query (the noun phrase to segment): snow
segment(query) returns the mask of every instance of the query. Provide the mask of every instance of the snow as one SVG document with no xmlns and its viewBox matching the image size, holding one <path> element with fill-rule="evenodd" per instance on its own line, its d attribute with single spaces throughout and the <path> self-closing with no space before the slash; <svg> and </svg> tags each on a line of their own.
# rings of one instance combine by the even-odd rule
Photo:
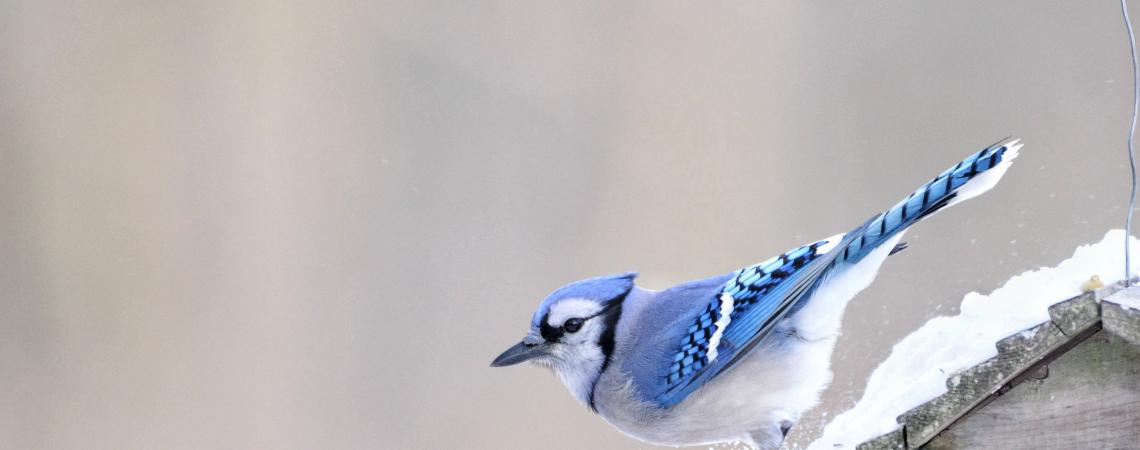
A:
<svg viewBox="0 0 1140 450">
<path fill-rule="evenodd" d="M 997 356 L 994 342 L 1049 320 L 1048 306 L 1080 294 L 1081 285 L 1097 274 L 1107 286 L 1122 279 L 1124 230 L 1110 230 L 1099 243 L 1078 247 L 1071 258 L 1052 268 L 1042 268 L 1012 277 L 1001 287 L 986 295 L 973 292 L 965 295 L 958 315 L 934 318 L 896 344 L 888 358 L 873 371 L 861 399 L 853 408 L 836 416 L 825 428 L 822 436 L 809 446 L 808 450 L 854 449 L 860 443 L 898 429 L 896 417 L 909 410 L 945 393 L 947 377 Z M 1140 242 L 1133 236 L 1131 245 L 1135 248 Z M 1132 260 L 1138 260 L 1134 251 Z"/>
<path fill-rule="evenodd" d="M 1140 310 L 1140 294 L 1137 290 L 1127 289 L 1116 293 L 1108 297 L 1106 300 L 1121 306 L 1124 308 L 1134 310 Z"/>
</svg>

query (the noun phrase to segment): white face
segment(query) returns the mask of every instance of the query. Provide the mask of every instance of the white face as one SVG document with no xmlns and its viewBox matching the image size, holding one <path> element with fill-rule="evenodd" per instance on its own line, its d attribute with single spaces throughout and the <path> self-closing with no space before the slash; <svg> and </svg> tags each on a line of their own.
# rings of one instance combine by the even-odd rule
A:
<svg viewBox="0 0 1140 450">
<path fill-rule="evenodd" d="M 546 319 L 546 325 L 560 330 L 561 334 L 555 341 L 551 342 L 548 356 L 533 361 L 552 368 L 575 397 L 584 403 L 588 403 L 593 384 L 600 372 L 605 361 L 605 355 L 599 342 L 606 328 L 604 315 L 598 315 L 604 307 L 596 302 L 583 299 L 567 299 L 553 305 Z M 581 327 L 572 332 L 576 321 L 581 321 Z"/>
</svg>

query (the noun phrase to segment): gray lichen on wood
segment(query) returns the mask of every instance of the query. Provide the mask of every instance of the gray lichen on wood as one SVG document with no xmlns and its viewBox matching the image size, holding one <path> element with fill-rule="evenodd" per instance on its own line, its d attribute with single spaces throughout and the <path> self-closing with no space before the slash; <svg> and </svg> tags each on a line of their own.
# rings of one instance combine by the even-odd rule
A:
<svg viewBox="0 0 1140 450">
<path fill-rule="evenodd" d="M 899 428 L 892 432 L 885 434 L 861 444 L 857 446 L 857 450 L 907 450 L 903 428 Z"/>
<path fill-rule="evenodd" d="M 1140 345 L 1140 292 L 1136 288 L 1123 291 L 1105 299 L 1102 306 L 1102 318 L 1105 329 L 1121 337 L 1135 345 Z"/>
<path fill-rule="evenodd" d="M 1066 335 L 1073 336 L 1090 327 L 1095 326 L 1100 316 L 1098 304 L 1093 293 L 1090 292 L 1066 301 L 1058 303 L 1049 307 L 1049 314 L 1053 323 Z"/>
</svg>

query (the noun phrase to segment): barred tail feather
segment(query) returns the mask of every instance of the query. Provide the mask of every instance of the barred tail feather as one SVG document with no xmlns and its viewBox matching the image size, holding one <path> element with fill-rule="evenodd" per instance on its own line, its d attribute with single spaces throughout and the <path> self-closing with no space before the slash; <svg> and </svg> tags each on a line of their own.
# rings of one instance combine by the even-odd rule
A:
<svg viewBox="0 0 1140 450">
<path fill-rule="evenodd" d="M 863 234 L 850 243 L 838 260 L 845 262 L 856 262 L 872 250 L 915 223 L 947 207 L 977 196 L 993 188 L 1008 169 L 1022 145 L 1019 138 L 1000 142 L 971 155 L 953 167 L 943 172 L 891 208 L 855 231 Z"/>
<path fill-rule="evenodd" d="M 982 171 L 971 179 L 958 190 L 957 194 L 946 206 L 950 206 L 980 195 L 993 188 L 1003 176 L 1019 153 L 1021 146 L 1020 139 L 1015 139 L 996 145 L 1000 149 L 994 152 L 997 156 L 998 162 L 987 170 Z M 1005 151 L 999 151 L 1002 147 Z"/>
</svg>

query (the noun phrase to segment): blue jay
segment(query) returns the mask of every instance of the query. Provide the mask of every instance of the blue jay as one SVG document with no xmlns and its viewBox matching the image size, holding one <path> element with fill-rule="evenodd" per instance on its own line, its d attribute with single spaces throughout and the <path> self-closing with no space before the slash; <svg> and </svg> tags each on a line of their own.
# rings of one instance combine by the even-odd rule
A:
<svg viewBox="0 0 1140 450">
<path fill-rule="evenodd" d="M 1019 140 L 1006 140 L 978 151 L 931 180 L 897 204 L 850 231 L 804 245 L 760 263 L 726 274 L 683 283 L 658 292 L 635 286 L 633 272 L 573 282 L 551 293 L 534 312 L 527 336 L 492 361 L 494 368 L 528 361 L 550 367 L 578 400 L 625 434 L 650 443 L 673 446 L 698 445 L 738 441 L 760 449 L 777 449 L 801 414 L 818 402 L 820 393 L 831 380 L 830 359 L 846 303 L 871 283 L 887 256 L 906 247 L 899 241 L 908 227 L 942 209 L 978 195 L 995 186 L 1019 151 Z"/>
</svg>

